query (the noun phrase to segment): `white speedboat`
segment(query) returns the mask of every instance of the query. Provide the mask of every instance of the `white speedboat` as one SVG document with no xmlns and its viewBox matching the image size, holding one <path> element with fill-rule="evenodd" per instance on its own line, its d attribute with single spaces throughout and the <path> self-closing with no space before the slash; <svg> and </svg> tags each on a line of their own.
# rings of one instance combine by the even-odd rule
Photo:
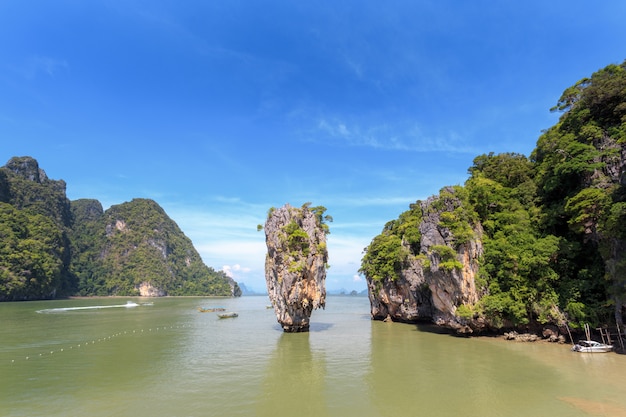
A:
<svg viewBox="0 0 626 417">
<path fill-rule="evenodd" d="M 601 353 L 609 352 L 613 350 L 613 346 L 598 342 L 590 340 L 581 340 L 573 346 L 571 350 L 577 352 Z"/>
</svg>

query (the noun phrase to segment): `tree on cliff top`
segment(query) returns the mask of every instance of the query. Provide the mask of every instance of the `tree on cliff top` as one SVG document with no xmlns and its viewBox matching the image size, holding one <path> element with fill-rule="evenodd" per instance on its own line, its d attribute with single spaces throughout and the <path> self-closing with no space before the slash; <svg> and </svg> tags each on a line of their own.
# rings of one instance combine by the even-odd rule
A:
<svg viewBox="0 0 626 417">
<path fill-rule="evenodd" d="M 589 281 L 593 282 L 596 291 L 601 290 L 602 294 L 597 294 L 597 307 L 608 301 L 614 305 L 616 322 L 622 324 L 622 308 L 626 295 L 626 86 L 626 60 L 620 65 L 609 65 L 565 90 L 558 103 L 553 109 L 563 112 L 558 123 L 541 136 L 532 156 L 537 168 L 537 180 L 545 214 L 542 225 L 544 232 L 566 235 L 569 243 L 576 243 L 580 257 L 567 259 L 579 265 L 566 271 L 584 275 L 571 277 L 579 283 L 574 290 L 581 292 L 588 289 Z M 592 268 L 579 263 L 579 259 L 589 259 L 589 253 L 602 260 L 603 268 Z M 607 290 L 612 296 L 606 298 Z"/>
</svg>

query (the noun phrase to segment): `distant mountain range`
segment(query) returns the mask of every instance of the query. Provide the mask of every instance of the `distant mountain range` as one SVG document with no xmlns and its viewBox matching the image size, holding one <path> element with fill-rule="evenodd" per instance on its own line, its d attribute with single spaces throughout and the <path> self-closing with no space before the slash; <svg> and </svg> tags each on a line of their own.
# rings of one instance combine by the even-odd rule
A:
<svg viewBox="0 0 626 417">
<path fill-rule="evenodd" d="M 366 289 L 359 291 L 350 291 L 343 289 L 332 290 L 328 290 L 325 292 L 329 295 L 336 295 L 357 296 L 368 296 L 368 290 Z M 237 282 L 240 288 L 243 296 L 256 296 L 263 295 L 267 296 L 269 294 L 265 291 L 263 292 L 257 292 L 253 290 L 248 289 L 244 282 Z"/>
</svg>

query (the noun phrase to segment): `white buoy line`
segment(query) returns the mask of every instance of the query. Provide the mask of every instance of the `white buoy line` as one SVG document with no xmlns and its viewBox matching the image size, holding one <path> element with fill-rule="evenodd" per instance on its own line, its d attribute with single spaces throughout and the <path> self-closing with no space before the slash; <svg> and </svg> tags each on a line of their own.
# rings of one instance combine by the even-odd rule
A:
<svg viewBox="0 0 626 417">
<path fill-rule="evenodd" d="M 36 356 L 30 355 L 24 356 L 19 358 L 11 359 L 9 363 L 15 363 L 20 360 L 24 360 L 28 361 L 40 358 L 49 357 L 55 354 L 75 349 L 81 349 L 111 340 L 111 339 L 126 335 L 132 336 L 133 335 L 138 335 L 145 333 L 157 332 L 175 329 L 189 328 L 193 326 L 184 324 L 183 325 L 167 326 L 160 326 L 153 328 L 147 328 L 128 330 L 103 337 L 97 339 L 93 338 L 93 339 L 63 347 L 56 350 L 52 350 L 38 353 Z"/>
</svg>

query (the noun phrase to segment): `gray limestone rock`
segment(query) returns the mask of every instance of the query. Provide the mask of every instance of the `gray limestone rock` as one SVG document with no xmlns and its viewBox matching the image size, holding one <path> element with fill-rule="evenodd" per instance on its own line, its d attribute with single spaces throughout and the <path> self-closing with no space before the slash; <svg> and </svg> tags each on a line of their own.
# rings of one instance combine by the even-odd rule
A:
<svg viewBox="0 0 626 417">
<path fill-rule="evenodd" d="M 321 217 L 320 208 L 309 208 L 307 204 L 300 208 L 295 208 L 287 204 L 282 207 L 271 211 L 264 226 L 267 249 L 265 272 L 268 293 L 276 314 L 277 319 L 285 332 L 305 332 L 309 330 L 310 318 L 312 310 L 325 306 L 325 281 L 328 256 L 326 245 L 326 237 L 327 229 Z"/>
<path fill-rule="evenodd" d="M 451 212 L 462 203 L 454 197 L 454 189 L 448 189 L 450 195 L 444 199 L 438 196 L 432 197 L 425 201 L 419 202 L 422 214 L 422 220 L 417 226 L 420 234 L 419 253 L 413 253 L 413 249 L 407 243 L 402 242 L 406 251 L 409 255 L 398 277 L 376 281 L 367 277 L 372 319 L 383 320 L 389 317 L 394 321 L 407 322 L 430 322 L 463 333 L 470 333 L 481 328 L 483 324 L 475 320 L 461 318 L 456 313 L 458 307 L 464 304 L 469 305 L 476 303 L 479 298 L 475 284 L 475 278 L 478 272 L 479 265 L 478 261 L 483 252 L 482 241 L 482 227 L 478 224 L 471 224 L 473 238 L 459 243 L 450 229 L 442 225 L 441 216 L 443 212 Z M 451 248 L 447 253 L 453 253 L 453 263 L 443 258 L 450 255 L 442 254 L 442 248 Z"/>
</svg>

